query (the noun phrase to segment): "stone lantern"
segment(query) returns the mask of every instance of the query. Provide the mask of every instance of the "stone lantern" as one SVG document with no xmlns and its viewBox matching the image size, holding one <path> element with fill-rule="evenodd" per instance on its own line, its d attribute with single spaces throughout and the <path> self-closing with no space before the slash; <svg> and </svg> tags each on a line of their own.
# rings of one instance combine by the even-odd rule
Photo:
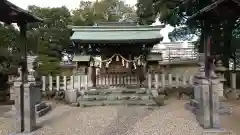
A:
<svg viewBox="0 0 240 135">
<path fill-rule="evenodd" d="M 224 67 L 221 60 L 218 60 L 216 64 L 215 71 L 215 72 L 217 76 L 219 81 L 220 81 L 219 88 L 219 97 L 220 99 L 224 99 L 223 93 L 224 91 L 224 84 L 226 81 L 225 77 L 224 76 L 224 72 L 228 69 Z"/>
</svg>

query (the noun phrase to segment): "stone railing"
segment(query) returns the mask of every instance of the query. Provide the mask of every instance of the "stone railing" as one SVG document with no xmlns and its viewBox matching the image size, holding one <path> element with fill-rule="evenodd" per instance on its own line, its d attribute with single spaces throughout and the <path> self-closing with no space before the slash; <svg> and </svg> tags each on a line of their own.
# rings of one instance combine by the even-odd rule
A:
<svg viewBox="0 0 240 135">
<path fill-rule="evenodd" d="M 130 86 L 151 88 L 168 87 L 175 87 L 193 85 L 193 76 L 182 75 L 178 74 L 175 75 L 171 74 L 159 74 L 155 73 L 157 74 L 147 74 L 145 78 L 145 81 L 143 81 L 141 86 L 139 79 L 137 75 L 128 75 L 130 76 L 124 75 L 103 75 L 96 77 L 96 88 L 100 88 L 121 87 L 125 87 Z M 76 76 L 69 76 L 71 77 L 63 76 L 42 76 L 42 91 L 47 91 L 45 90 L 54 91 L 62 91 L 76 89 L 84 89 L 86 90 L 92 87 L 92 82 L 89 77 L 88 75 L 78 75 Z M 150 78 L 152 79 L 147 79 Z"/>
<path fill-rule="evenodd" d="M 96 81 L 96 86 L 99 87 L 121 87 L 132 86 L 136 85 L 135 86 L 140 84 L 139 80 L 137 75 L 132 75 L 116 74 L 112 74 L 114 75 L 108 74 L 110 75 L 103 75 L 97 76 Z"/>
</svg>

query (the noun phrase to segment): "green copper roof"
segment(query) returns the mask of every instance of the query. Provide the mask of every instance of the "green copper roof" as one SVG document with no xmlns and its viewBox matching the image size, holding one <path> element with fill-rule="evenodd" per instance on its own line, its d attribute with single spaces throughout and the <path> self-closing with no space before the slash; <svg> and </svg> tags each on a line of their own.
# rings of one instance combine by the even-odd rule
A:
<svg viewBox="0 0 240 135">
<path fill-rule="evenodd" d="M 128 41 L 135 40 L 133 41 L 144 40 L 152 40 L 157 41 L 155 40 L 161 41 L 162 39 L 162 35 L 161 37 L 160 31 L 164 26 L 160 25 L 162 26 L 93 26 L 89 27 L 89 26 L 84 27 L 80 26 L 70 26 L 74 32 L 70 39 L 73 40 L 87 41 L 91 42 L 98 41 Z"/>
</svg>

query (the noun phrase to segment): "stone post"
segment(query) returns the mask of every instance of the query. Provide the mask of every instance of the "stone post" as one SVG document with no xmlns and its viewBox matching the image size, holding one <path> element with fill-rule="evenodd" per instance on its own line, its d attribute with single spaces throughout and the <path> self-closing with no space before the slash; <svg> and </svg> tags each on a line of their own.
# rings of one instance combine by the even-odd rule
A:
<svg viewBox="0 0 240 135">
<path fill-rule="evenodd" d="M 75 79 L 74 81 L 75 77 L 75 76 L 72 75 L 70 81 L 71 79 L 71 89 L 74 89 L 75 87 Z"/>
<path fill-rule="evenodd" d="M 199 102 L 200 102 L 201 94 L 201 89 L 200 86 L 201 88 L 200 84 L 201 80 L 206 79 L 205 76 L 204 68 L 205 68 L 204 64 L 202 62 L 199 69 L 199 71 L 194 77 L 194 99 Z"/>
<path fill-rule="evenodd" d="M 210 128 L 211 124 L 210 115 L 210 100 L 209 85 L 210 85 L 208 80 L 205 77 L 204 67 L 205 67 L 203 63 L 200 63 L 200 67 L 199 71 L 194 77 L 194 99 L 196 100 L 197 104 L 195 107 L 196 109 L 196 117 L 200 125 L 204 128 Z"/>
<path fill-rule="evenodd" d="M 92 77 L 92 67 L 88 67 L 88 87 L 92 87 L 93 85 L 91 75 Z"/>
<path fill-rule="evenodd" d="M 190 76 L 189 79 L 189 85 L 192 86 L 193 86 L 193 76 Z"/>
<path fill-rule="evenodd" d="M 165 88 L 166 84 L 166 80 L 164 72 L 162 75 L 161 73 L 161 82 L 162 88 Z"/>
<path fill-rule="evenodd" d="M 181 81 L 183 81 L 182 85 L 184 86 L 182 87 L 186 87 L 187 83 L 186 75 L 184 73 L 183 76 L 183 80 Z"/>
<path fill-rule="evenodd" d="M 88 91 L 88 76 L 86 75 L 84 75 L 84 81 L 85 79 L 84 83 L 85 81 L 84 85 L 86 86 L 84 86 L 86 91 L 87 89 Z"/>
<path fill-rule="evenodd" d="M 40 95 L 33 94 L 35 93 L 35 88 L 37 88 L 34 83 L 27 82 L 29 83 L 24 84 L 24 132 L 29 133 L 35 130 L 36 126 L 36 115 L 35 108 L 36 100 L 38 97 L 36 96 L 42 96 Z"/>
<path fill-rule="evenodd" d="M 76 103 L 77 101 L 78 94 L 78 90 L 74 88 L 74 82 L 75 84 L 74 76 L 71 76 L 71 88 L 65 91 L 65 100 L 69 103 Z"/>
<path fill-rule="evenodd" d="M 210 101 L 211 101 L 210 103 L 212 107 L 210 108 L 212 108 L 211 113 L 212 117 L 211 115 L 212 127 L 210 128 L 214 128 L 219 129 L 220 127 L 219 111 L 220 107 L 219 100 L 219 83 L 220 83 L 218 79 L 216 77 L 212 77 L 211 80 L 211 86 L 210 88 L 212 96 L 210 96 Z"/>
<path fill-rule="evenodd" d="M 168 87 L 170 87 L 171 89 L 172 85 L 172 74 L 168 74 Z"/>
<path fill-rule="evenodd" d="M 179 78 L 181 77 L 177 74 L 176 74 L 175 78 L 176 84 L 176 88 L 178 88 L 180 84 Z"/>
<path fill-rule="evenodd" d="M 210 115 L 211 117 L 210 108 L 210 103 L 209 98 L 210 100 L 209 85 L 210 85 L 208 80 L 204 78 L 199 78 L 198 82 L 198 86 L 200 93 L 200 100 L 199 104 L 196 109 L 196 113 L 197 119 L 199 122 L 199 123 L 202 127 L 208 129 L 206 128 L 211 128 L 211 122 Z"/>
<path fill-rule="evenodd" d="M 42 91 L 46 91 L 46 76 L 42 76 Z"/>
<path fill-rule="evenodd" d="M 22 84 L 22 82 L 20 81 L 15 81 L 14 84 L 13 88 L 14 88 L 15 95 L 14 100 L 15 98 L 15 110 L 16 108 L 15 122 L 14 127 L 15 125 L 15 131 L 16 133 L 20 133 L 24 131 L 24 111 L 23 106 L 24 100 L 22 99 L 24 99 L 23 95 L 24 97 L 23 92 L 24 94 L 22 87 L 23 89 Z"/>
<path fill-rule="evenodd" d="M 158 73 L 155 73 L 155 77 L 154 75 L 155 79 L 155 88 L 158 89 L 159 87 L 159 77 Z"/>
<path fill-rule="evenodd" d="M 56 76 L 56 90 L 59 91 L 60 89 L 60 77 L 58 76 Z"/>
<path fill-rule="evenodd" d="M 49 76 L 49 91 L 52 91 L 53 89 L 53 81 L 52 76 Z"/>
<path fill-rule="evenodd" d="M 152 74 L 150 73 L 148 73 L 148 89 L 151 90 L 152 88 Z"/>
<path fill-rule="evenodd" d="M 79 93 L 80 91 L 82 86 L 81 82 L 83 82 L 83 81 L 80 75 L 78 75 L 77 78 L 78 82 L 77 86 Z"/>
<path fill-rule="evenodd" d="M 220 100 L 224 100 L 225 98 L 223 92 L 224 94 L 224 84 L 226 80 L 224 77 L 224 73 L 227 69 L 222 65 L 222 61 L 220 60 L 218 60 L 216 64 L 215 71 L 216 74 L 220 82 L 218 85 L 220 87 L 218 88 L 219 92 L 218 91 Z"/>
<path fill-rule="evenodd" d="M 64 91 L 68 90 L 67 89 L 67 77 L 65 75 L 63 78 Z"/>
<path fill-rule="evenodd" d="M 232 90 L 236 90 L 236 73 L 231 73 L 231 88 Z"/>
<path fill-rule="evenodd" d="M 18 81 L 16 81 L 14 82 L 15 100 L 15 108 L 16 112 L 15 123 L 15 132 L 18 133 L 23 133 L 21 132 L 29 133 L 34 131 L 36 127 L 36 117 L 35 106 L 37 102 L 38 104 L 40 99 L 41 101 L 41 98 L 40 88 L 38 85 L 37 87 L 35 83 L 28 82 L 23 85 L 22 86 L 22 82 Z"/>
</svg>

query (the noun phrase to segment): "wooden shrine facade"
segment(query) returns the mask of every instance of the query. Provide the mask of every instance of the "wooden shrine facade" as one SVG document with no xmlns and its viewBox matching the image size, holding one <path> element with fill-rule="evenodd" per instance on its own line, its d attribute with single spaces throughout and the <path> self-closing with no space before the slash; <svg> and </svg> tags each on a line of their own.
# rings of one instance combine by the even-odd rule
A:
<svg viewBox="0 0 240 135">
<path fill-rule="evenodd" d="M 81 69 L 84 67 L 91 78 L 93 86 L 97 86 L 97 81 L 106 80 L 106 78 L 116 83 L 119 79 L 119 84 L 121 81 L 125 84 L 131 81 L 131 77 L 134 78 L 135 82 L 140 82 L 134 84 L 141 84 L 144 80 L 145 73 L 148 71 L 147 66 L 148 62 L 147 57 L 151 50 L 154 45 L 159 43 L 162 39 L 162 36 L 160 34 L 160 30 L 164 27 L 163 25 L 157 26 L 146 26 L 130 25 L 115 23 L 116 25 L 113 23 L 109 24 L 109 25 L 105 23 L 104 25 L 90 26 L 69 26 L 73 32 L 71 39 L 75 47 L 75 53 L 74 60 L 77 64 L 77 69 Z M 88 56 L 88 59 L 82 60 L 80 57 L 85 57 Z M 75 57 L 79 57 L 76 61 Z M 109 76 L 113 76 L 110 79 Z"/>
</svg>

